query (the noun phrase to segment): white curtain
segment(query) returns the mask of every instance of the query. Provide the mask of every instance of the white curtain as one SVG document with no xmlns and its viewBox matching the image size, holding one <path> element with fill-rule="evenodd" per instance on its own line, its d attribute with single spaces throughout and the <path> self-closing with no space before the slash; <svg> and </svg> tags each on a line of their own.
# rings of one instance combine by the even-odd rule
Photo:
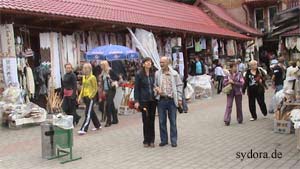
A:
<svg viewBox="0 0 300 169">
<path fill-rule="evenodd" d="M 61 88 L 61 74 L 60 70 L 59 47 L 58 37 L 58 33 L 55 32 L 51 32 L 50 34 L 51 52 L 51 71 L 52 81 L 53 79 L 51 86 L 52 84 L 55 89 Z"/>
<path fill-rule="evenodd" d="M 153 33 L 147 31 L 142 29 L 136 29 L 135 34 L 133 32 L 130 28 L 127 28 L 130 33 L 132 37 L 132 40 L 135 42 L 136 46 L 139 50 L 143 58 L 148 57 L 150 57 L 151 58 L 153 62 L 155 67 L 158 69 L 160 69 L 160 59 L 157 48 L 157 44 L 154 36 Z"/>
</svg>

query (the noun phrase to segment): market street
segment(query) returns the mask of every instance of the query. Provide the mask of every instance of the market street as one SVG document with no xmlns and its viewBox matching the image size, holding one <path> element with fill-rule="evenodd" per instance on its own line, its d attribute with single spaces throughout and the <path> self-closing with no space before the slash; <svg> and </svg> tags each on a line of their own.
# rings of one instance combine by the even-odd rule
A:
<svg viewBox="0 0 300 169">
<path fill-rule="evenodd" d="M 1 128 L 0 143 L 0 169 L 38 169 L 49 168 L 96 169 L 105 168 L 116 169 L 151 169 L 165 169 L 169 168 L 188 169 L 216 168 L 221 169 L 238 168 L 294 168 L 296 169 L 300 167 L 300 154 L 296 148 L 296 137 L 294 134 L 288 135 L 273 133 L 273 116 L 269 114 L 267 119 L 263 119 L 259 110 L 259 121 L 250 122 L 250 112 L 248 114 L 247 97 L 244 97 L 243 103 L 245 112 L 244 115 L 244 125 L 237 124 L 235 117 L 235 109 L 233 110 L 232 123 L 229 127 L 224 126 L 223 120 L 223 116 L 225 104 L 225 99 L 224 95 L 220 95 L 213 98 L 214 99 L 196 101 L 190 104 L 190 112 L 187 114 L 179 114 L 178 117 L 179 140 L 177 149 L 170 146 L 162 148 L 158 146 L 159 140 L 158 120 L 156 120 L 156 148 L 144 148 L 142 145 L 142 124 L 140 114 L 136 114 L 128 116 L 120 116 L 120 124 L 109 128 L 104 128 L 100 131 L 94 132 L 90 131 L 87 135 L 83 136 L 75 135 L 74 139 L 75 145 L 74 150 L 76 156 L 82 156 L 82 160 L 77 161 L 61 165 L 58 160 L 47 161 L 41 158 L 41 141 L 40 139 L 41 131 L 39 126 L 28 127 L 18 130 L 13 130 L 5 128 Z M 242 153 L 250 152 L 252 148 L 253 152 L 267 152 L 270 154 L 275 151 L 282 153 L 282 159 L 250 159 L 246 156 L 242 160 Z M 267 97 L 268 103 L 271 95 L 270 90 Z M 78 130 L 77 126 L 74 133 Z"/>
</svg>

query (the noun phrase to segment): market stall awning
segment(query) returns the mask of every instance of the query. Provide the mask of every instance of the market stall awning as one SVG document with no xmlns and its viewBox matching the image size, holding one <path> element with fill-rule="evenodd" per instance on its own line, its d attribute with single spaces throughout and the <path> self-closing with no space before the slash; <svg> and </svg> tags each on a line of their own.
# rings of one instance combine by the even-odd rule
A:
<svg viewBox="0 0 300 169">
<path fill-rule="evenodd" d="M 219 37 L 224 37 L 236 39 L 242 39 L 246 40 L 250 39 L 249 37 L 220 27 L 202 11 L 196 7 L 167 0 L 90 0 L 26 0 L 28 1 L 20 0 L 0 0 L 0 11 L 5 11 L 19 13 L 24 13 L 41 15 L 60 16 L 92 20 L 97 20 L 106 22 L 137 26 L 146 26 L 156 28 L 163 28 L 172 31 L 188 32 Z"/>
<path fill-rule="evenodd" d="M 253 36 L 262 36 L 262 32 L 259 31 L 238 21 L 231 16 L 222 6 L 216 5 L 203 0 L 201 1 L 200 1 L 203 5 L 207 7 L 210 11 L 220 19 L 237 28 L 243 33 L 252 35 Z"/>
</svg>

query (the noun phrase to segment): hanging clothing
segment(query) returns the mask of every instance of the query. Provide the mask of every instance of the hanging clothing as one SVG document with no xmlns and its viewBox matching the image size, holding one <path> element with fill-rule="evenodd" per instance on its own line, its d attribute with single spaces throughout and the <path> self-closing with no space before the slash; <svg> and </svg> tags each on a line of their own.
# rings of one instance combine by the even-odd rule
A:
<svg viewBox="0 0 300 169">
<path fill-rule="evenodd" d="M 214 56 L 218 56 L 219 54 L 218 50 L 219 48 L 218 42 L 217 39 L 212 39 L 212 48 L 213 54 Z"/>
<path fill-rule="evenodd" d="M 105 40 L 105 45 L 109 45 L 110 44 L 110 40 L 108 32 L 107 34 L 106 32 L 104 36 Z"/>
<path fill-rule="evenodd" d="M 111 33 L 110 36 L 110 44 L 117 45 L 117 38 L 115 33 Z"/>
<path fill-rule="evenodd" d="M 17 62 L 16 58 L 5 58 L 1 61 L 3 61 L 3 73 L 5 85 L 8 86 L 12 84 L 18 87 L 19 85 L 18 74 L 17 65 L 16 67 L 17 63 Z"/>
<path fill-rule="evenodd" d="M 229 56 L 234 56 L 235 54 L 235 48 L 234 41 L 232 40 L 228 40 L 227 43 L 226 48 L 228 57 Z"/>
<path fill-rule="evenodd" d="M 170 57 L 171 57 L 172 53 L 171 40 L 169 37 L 166 41 L 165 48 L 165 56 Z"/>
<path fill-rule="evenodd" d="M 15 42 L 14 32 L 13 28 L 13 24 L 3 24 L 5 25 L 0 25 L 0 51 L 7 57 L 16 57 Z"/>
<path fill-rule="evenodd" d="M 47 93 L 48 78 L 51 72 L 50 71 L 49 67 L 45 66 L 42 63 L 40 66 L 35 69 L 35 81 L 37 89 L 37 94 L 40 95 L 46 95 Z"/>
<path fill-rule="evenodd" d="M 201 49 L 206 49 L 207 48 L 206 45 L 206 39 L 203 37 L 201 37 L 200 40 L 201 45 Z"/>
<path fill-rule="evenodd" d="M 120 34 L 117 34 L 117 45 L 125 46 L 124 45 L 124 40 L 122 34 L 118 33 Z"/>
<path fill-rule="evenodd" d="M 125 36 L 126 40 L 126 46 L 130 48 L 131 48 L 132 45 L 131 38 L 130 34 L 126 34 Z"/>
<path fill-rule="evenodd" d="M 181 48 L 182 44 L 182 39 L 183 38 L 179 37 L 177 39 L 177 46 L 180 46 Z"/>
<path fill-rule="evenodd" d="M 61 80 L 60 63 L 59 53 L 58 38 L 58 33 L 52 32 L 48 34 L 50 34 L 50 40 L 51 46 L 50 50 L 51 58 L 51 83 L 50 85 L 56 89 L 61 88 Z"/>
<path fill-rule="evenodd" d="M 177 38 L 172 38 L 171 41 L 171 47 L 173 47 L 177 46 Z"/>
<path fill-rule="evenodd" d="M 104 46 L 105 44 L 105 36 L 103 32 L 102 32 L 100 33 L 99 34 L 100 46 Z"/>
<path fill-rule="evenodd" d="M 201 47 L 201 41 L 199 40 L 200 41 L 195 41 L 195 52 L 201 52 L 202 48 Z"/>
<path fill-rule="evenodd" d="M 300 51 L 300 37 L 297 38 L 296 48 Z"/>
<path fill-rule="evenodd" d="M 40 51 L 41 59 L 41 63 L 46 62 L 50 62 L 51 60 L 50 56 L 51 58 L 50 53 L 50 48 L 44 49 L 41 48 Z"/>
<path fill-rule="evenodd" d="M 290 41 L 291 44 L 291 49 L 294 49 L 297 45 L 297 37 L 295 36 L 291 37 L 290 38 L 291 43 Z"/>
<path fill-rule="evenodd" d="M 35 83 L 33 74 L 32 70 L 28 65 L 26 68 L 26 77 L 27 89 L 28 93 L 30 96 L 31 99 L 34 95 L 35 93 Z"/>
</svg>

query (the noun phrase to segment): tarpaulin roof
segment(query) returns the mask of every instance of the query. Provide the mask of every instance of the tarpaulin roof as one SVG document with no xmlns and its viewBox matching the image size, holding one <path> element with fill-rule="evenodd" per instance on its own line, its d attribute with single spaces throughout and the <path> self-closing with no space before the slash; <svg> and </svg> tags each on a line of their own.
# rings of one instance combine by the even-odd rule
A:
<svg viewBox="0 0 300 169">
<path fill-rule="evenodd" d="M 16 0 L 0 0 L 0 11 L 6 10 L 16 12 L 23 12 L 41 14 L 45 14 L 55 16 L 62 16 L 103 21 L 115 23 L 141 25 L 158 28 L 164 28 L 177 31 L 183 31 L 208 35 L 238 39 L 249 39 L 249 37 L 220 27 L 207 15 L 202 11 L 196 7 L 167 0 L 90 0 Z"/>
<path fill-rule="evenodd" d="M 204 5 L 215 15 L 219 18 L 236 27 L 241 30 L 245 33 L 248 33 L 255 36 L 262 36 L 262 32 L 259 31 L 245 24 L 240 22 L 235 19 L 222 7 L 218 5 L 213 4 L 202 0 L 203 1 L 199 1 Z"/>
</svg>

